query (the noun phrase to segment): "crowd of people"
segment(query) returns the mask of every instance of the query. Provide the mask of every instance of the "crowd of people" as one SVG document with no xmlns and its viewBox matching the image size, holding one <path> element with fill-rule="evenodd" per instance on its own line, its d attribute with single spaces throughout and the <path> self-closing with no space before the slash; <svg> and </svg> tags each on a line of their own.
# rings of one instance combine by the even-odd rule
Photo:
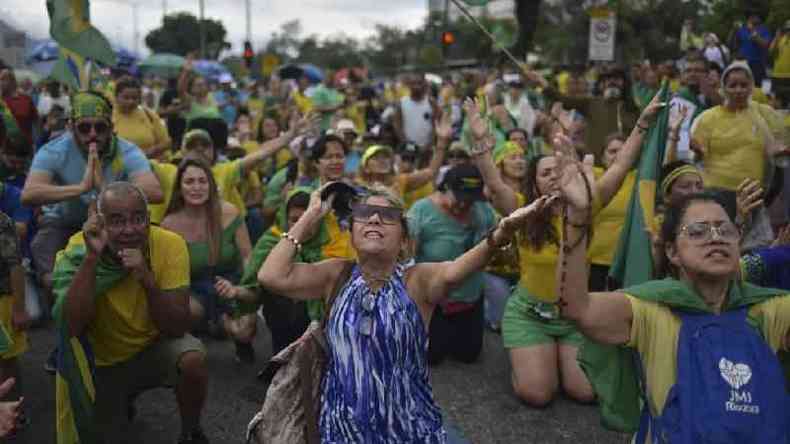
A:
<svg viewBox="0 0 790 444">
<path fill-rule="evenodd" d="M 138 78 L 118 72 L 108 84 L 86 91 L 68 91 L 55 81 L 18 84 L 13 69 L 0 69 L 0 258 L 0 434 L 13 433 L 27 424 L 23 402 L 18 363 L 27 348 L 26 328 L 53 325 L 59 341 L 43 367 L 56 378 L 58 443 L 134 441 L 135 397 L 152 387 L 173 387 L 181 417 L 180 444 L 208 443 L 200 420 L 210 382 L 203 340 L 228 340 L 240 365 L 259 365 L 265 382 L 279 370 L 254 348 L 256 334 L 271 334 L 274 356 L 300 340 L 313 322 L 324 321 L 328 359 L 321 386 L 317 433 L 321 442 L 464 442 L 455 428 L 446 423 L 431 394 L 430 367 L 449 359 L 471 364 L 480 358 L 486 332 L 499 335 L 510 356 L 512 393 L 531 407 L 547 406 L 560 392 L 581 403 L 600 403 L 605 421 L 636 432 L 636 443 L 708 442 L 709 436 L 724 436 L 720 442 L 788 442 L 787 401 L 779 359 L 790 343 L 790 170 L 785 169 L 790 151 L 790 21 L 773 35 L 755 14 L 726 38 L 698 31 L 691 20 L 683 27 L 680 58 L 668 62 L 555 67 L 549 76 L 526 65 L 449 71 L 439 82 L 416 72 L 381 80 L 360 75 L 253 79 L 203 78 L 188 60 L 176 79 Z M 665 127 L 662 167 L 652 191 L 659 204 L 655 220 L 645 221 L 658 280 L 624 289 L 611 272 L 633 194 L 646 189 L 636 169 L 648 132 Z M 656 125 L 660 114 L 668 114 L 666 125 Z"/>
</svg>

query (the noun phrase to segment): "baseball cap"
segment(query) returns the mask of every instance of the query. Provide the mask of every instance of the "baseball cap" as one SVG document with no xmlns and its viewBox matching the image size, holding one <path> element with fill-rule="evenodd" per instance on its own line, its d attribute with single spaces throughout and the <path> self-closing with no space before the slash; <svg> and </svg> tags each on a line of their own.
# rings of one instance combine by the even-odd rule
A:
<svg viewBox="0 0 790 444">
<path fill-rule="evenodd" d="M 392 149 L 388 146 L 384 145 L 373 145 L 368 148 L 364 153 L 361 159 L 361 165 L 366 165 L 367 161 L 375 155 L 383 152 L 388 154 L 391 156 L 393 153 Z"/>
<path fill-rule="evenodd" d="M 336 133 L 343 133 L 347 131 L 350 131 L 357 135 L 357 132 L 354 123 L 349 119 L 340 119 L 335 126 Z"/>
<path fill-rule="evenodd" d="M 445 175 L 443 183 L 446 189 L 451 190 L 457 199 L 465 201 L 479 201 L 485 199 L 483 192 L 484 184 L 482 177 L 477 167 L 470 165 L 459 165 L 450 169 Z"/>
</svg>

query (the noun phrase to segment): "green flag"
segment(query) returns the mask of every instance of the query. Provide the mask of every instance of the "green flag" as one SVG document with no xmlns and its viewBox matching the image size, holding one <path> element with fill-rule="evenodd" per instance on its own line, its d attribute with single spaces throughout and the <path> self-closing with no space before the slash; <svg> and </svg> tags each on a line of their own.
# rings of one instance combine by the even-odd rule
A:
<svg viewBox="0 0 790 444">
<path fill-rule="evenodd" d="M 636 177 L 636 185 L 630 201 L 624 227 L 621 234 L 617 250 L 609 274 L 624 287 L 636 286 L 653 278 L 653 264 L 648 229 L 654 230 L 656 190 L 666 144 L 669 108 L 665 106 L 658 114 L 656 122 L 652 125 L 643 144 Z M 658 93 L 662 102 L 668 102 L 670 93 L 668 85 L 665 81 Z"/>
<path fill-rule="evenodd" d="M 90 5 L 88 0 L 47 0 L 47 8 L 50 19 L 50 33 L 53 39 L 57 41 L 61 49 L 60 58 L 53 70 L 53 75 L 59 80 L 73 86 L 75 81 L 79 82 L 83 88 L 88 88 L 88 81 L 83 72 L 86 68 L 88 59 L 110 66 L 116 64 L 116 56 L 109 43 L 99 30 L 91 25 L 89 11 Z"/>
<path fill-rule="evenodd" d="M 466 5 L 474 7 L 477 6 L 484 6 L 488 4 L 490 0 L 462 0 Z"/>
</svg>

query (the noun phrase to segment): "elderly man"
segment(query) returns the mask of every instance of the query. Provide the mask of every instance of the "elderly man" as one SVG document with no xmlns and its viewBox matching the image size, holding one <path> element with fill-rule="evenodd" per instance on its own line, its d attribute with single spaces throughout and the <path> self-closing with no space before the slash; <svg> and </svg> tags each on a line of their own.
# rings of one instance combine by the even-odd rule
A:
<svg viewBox="0 0 790 444">
<path fill-rule="evenodd" d="M 144 153 L 136 146 L 114 135 L 111 119 L 113 107 L 106 98 L 98 93 L 89 91 L 75 94 L 72 99 L 71 129 L 62 136 L 45 145 L 35 154 L 30 171 L 22 192 L 22 203 L 26 205 L 45 205 L 40 229 L 33 241 L 34 261 L 45 289 L 51 287 L 50 276 L 56 252 L 63 248 L 70 236 L 78 231 L 87 218 L 88 205 L 102 185 L 121 180 L 130 181 L 138 186 L 144 191 L 149 202 L 160 202 L 163 196 L 158 180 L 152 172 Z"/>
<path fill-rule="evenodd" d="M 200 427 L 200 417 L 206 396 L 208 375 L 205 360 L 205 349 L 200 341 L 186 333 L 189 328 L 188 292 L 190 267 L 186 242 L 178 235 L 150 224 L 145 193 L 130 182 L 116 182 L 106 186 L 91 209 L 82 231 L 71 238 L 66 248 L 58 256 L 53 277 L 57 301 L 54 311 L 60 333 L 57 386 L 58 443 L 89 442 L 142 442 L 131 434 L 127 412 L 129 399 L 142 390 L 162 386 L 174 387 L 181 417 L 181 444 L 208 443 Z M 95 367 L 94 373 L 83 370 Z M 96 387 L 92 397 L 91 387 Z"/>
</svg>

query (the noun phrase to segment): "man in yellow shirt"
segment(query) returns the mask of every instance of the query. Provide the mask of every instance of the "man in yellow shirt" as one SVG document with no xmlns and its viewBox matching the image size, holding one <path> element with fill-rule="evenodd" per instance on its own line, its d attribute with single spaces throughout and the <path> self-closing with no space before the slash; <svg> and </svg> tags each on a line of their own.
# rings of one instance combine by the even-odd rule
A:
<svg viewBox="0 0 790 444">
<path fill-rule="evenodd" d="M 180 444 L 209 443 L 200 427 L 200 417 L 206 397 L 208 379 L 204 348 L 201 342 L 187 333 L 190 327 L 188 303 L 189 259 L 185 241 L 177 234 L 150 225 L 145 196 L 137 187 L 127 182 L 117 182 L 107 186 L 98 197 L 98 208 L 94 205 L 81 232 L 72 237 L 66 249 L 59 254 L 55 269 L 56 292 L 58 296 L 55 313 L 67 342 L 61 342 L 57 380 L 58 442 L 84 442 L 86 430 L 96 427 L 95 434 L 108 443 L 135 442 L 127 415 L 128 401 L 136 394 L 149 388 L 164 386 L 174 387 L 181 417 Z M 77 350 L 85 337 L 89 345 L 82 354 Z M 77 386 L 85 389 L 86 397 L 75 396 Z M 95 377 L 83 370 L 93 366 L 95 360 Z M 94 410 L 95 416 L 86 414 L 85 408 Z"/>
</svg>

